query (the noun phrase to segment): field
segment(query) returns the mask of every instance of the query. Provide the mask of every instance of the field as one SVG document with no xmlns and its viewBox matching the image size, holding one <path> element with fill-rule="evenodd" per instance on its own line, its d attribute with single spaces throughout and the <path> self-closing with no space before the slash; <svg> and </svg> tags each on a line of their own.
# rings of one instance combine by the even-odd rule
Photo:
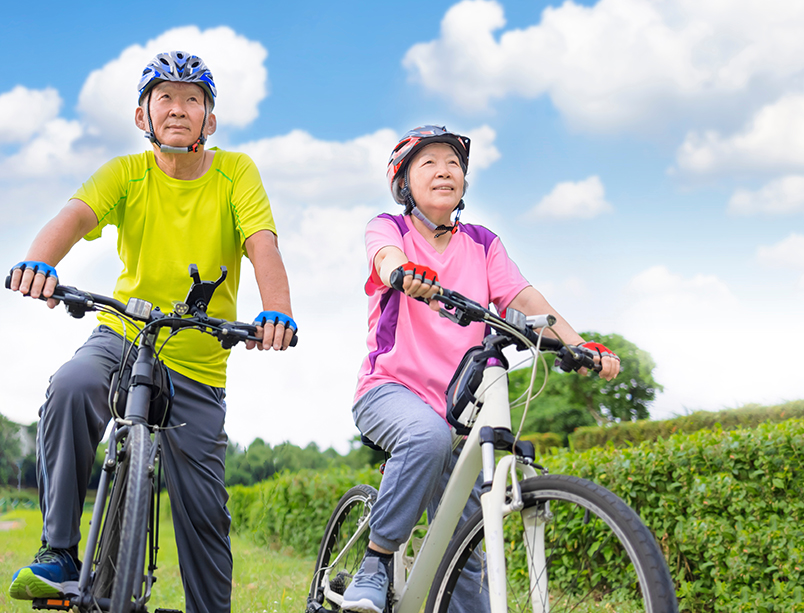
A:
<svg viewBox="0 0 804 613">
<path fill-rule="evenodd" d="M 232 536 L 234 564 L 232 611 L 236 613 L 286 613 L 303 611 L 314 559 L 300 557 L 287 551 L 266 548 L 241 537 Z M 19 568 L 30 563 L 38 547 L 41 529 L 41 516 L 38 510 L 16 510 L 0 517 L 0 576 L 3 580 L 0 595 L 0 612 L 11 613 L 32 611 L 29 602 L 13 600 L 8 597 L 7 587 L 14 572 Z M 184 611 L 183 595 L 171 521 L 163 520 L 160 526 L 160 545 L 158 579 L 149 608 L 177 608 Z M 87 534 L 88 514 L 85 513 L 82 534 Z"/>
</svg>

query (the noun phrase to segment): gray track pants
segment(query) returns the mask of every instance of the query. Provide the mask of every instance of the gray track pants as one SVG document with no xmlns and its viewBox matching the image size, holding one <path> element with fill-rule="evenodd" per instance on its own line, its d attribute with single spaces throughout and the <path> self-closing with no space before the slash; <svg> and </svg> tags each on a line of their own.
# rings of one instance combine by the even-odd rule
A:
<svg viewBox="0 0 804 613">
<path fill-rule="evenodd" d="M 450 427 L 432 408 L 404 386 L 396 384 L 385 384 L 370 390 L 361 397 L 352 409 L 355 422 L 362 433 L 391 454 L 385 468 L 377 500 L 372 509 L 370 524 L 370 537 L 373 542 L 387 550 L 396 551 L 409 537 L 414 527 L 426 508 L 430 519 L 434 516 L 460 452 L 460 448 L 453 453 Z M 490 610 L 487 595 L 480 596 L 478 586 L 482 584 L 486 595 L 489 586 L 477 559 L 473 557 L 468 561 L 456 587 L 450 607 L 450 613 L 481 612 Z M 461 517 L 458 528 L 480 508 L 480 487 L 483 479 L 479 476 Z"/>
<path fill-rule="evenodd" d="M 232 564 L 229 538 L 230 516 L 226 507 L 228 496 L 224 486 L 224 467 L 227 438 L 223 428 L 226 408 L 224 390 L 199 383 L 171 370 L 175 396 L 169 425 L 187 424 L 164 432 L 162 460 L 171 504 L 187 613 L 226 612 L 230 611 Z M 40 502 L 43 516 L 42 540 L 55 548 L 71 548 L 80 541 L 80 518 L 96 450 L 111 417 L 107 402 L 111 373 L 118 365 L 122 351 L 123 339 L 109 328 L 102 326 L 95 330 L 85 344 L 51 378 L 45 403 L 41 408 L 37 439 L 37 460 Z"/>
</svg>

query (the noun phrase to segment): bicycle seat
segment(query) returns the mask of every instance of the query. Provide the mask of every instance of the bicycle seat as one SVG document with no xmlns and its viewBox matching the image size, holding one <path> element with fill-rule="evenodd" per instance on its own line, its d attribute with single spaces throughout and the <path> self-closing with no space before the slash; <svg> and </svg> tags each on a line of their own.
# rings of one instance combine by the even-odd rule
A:
<svg viewBox="0 0 804 613">
<path fill-rule="evenodd" d="M 365 435 L 361 433 L 361 443 L 366 446 L 373 450 L 382 452 L 386 450 L 376 444 L 369 438 Z"/>
</svg>

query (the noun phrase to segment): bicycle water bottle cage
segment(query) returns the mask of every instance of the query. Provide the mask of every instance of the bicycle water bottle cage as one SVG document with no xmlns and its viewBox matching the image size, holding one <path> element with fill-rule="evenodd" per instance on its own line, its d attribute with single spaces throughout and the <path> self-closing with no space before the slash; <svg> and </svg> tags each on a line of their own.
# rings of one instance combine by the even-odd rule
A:
<svg viewBox="0 0 804 613">
<path fill-rule="evenodd" d="M 228 272 L 226 266 L 221 266 L 221 275 L 217 281 L 201 281 L 197 265 L 191 264 L 189 267 L 189 275 L 193 278 L 193 283 L 184 302 L 174 305 L 174 309 L 177 314 L 182 315 L 189 313 L 196 314 L 199 312 L 206 313 L 210 301 L 217 287 L 221 285 L 227 276 Z"/>
<path fill-rule="evenodd" d="M 446 411 L 447 420 L 455 429 L 458 434 L 463 436 L 469 434 L 483 403 L 477 399 L 476 394 L 482 380 L 484 372 L 488 364 L 489 359 L 496 359 L 500 361 L 505 369 L 508 370 L 508 362 L 498 347 L 493 345 L 488 347 L 484 346 L 476 346 L 469 349 L 463 357 L 447 388 L 446 395 L 447 404 Z"/>
</svg>

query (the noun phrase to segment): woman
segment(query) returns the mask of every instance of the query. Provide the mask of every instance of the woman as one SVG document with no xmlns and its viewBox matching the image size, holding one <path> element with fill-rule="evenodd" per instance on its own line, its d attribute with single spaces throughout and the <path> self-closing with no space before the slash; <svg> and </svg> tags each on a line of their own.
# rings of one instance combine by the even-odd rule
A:
<svg viewBox="0 0 804 613">
<path fill-rule="evenodd" d="M 478 322 L 464 328 L 436 315 L 438 301 L 427 304 L 412 298 L 428 299 L 436 293 L 439 283 L 485 305 L 494 303 L 498 311 L 509 307 L 528 314 L 554 313 L 558 319 L 553 329 L 569 344 L 584 345 L 584 340 L 561 318 L 536 289 L 529 285 L 507 254 L 498 237 L 482 226 L 459 224 L 466 184 L 470 139 L 437 126 L 422 126 L 407 133 L 393 151 L 386 173 L 395 202 L 406 206 L 403 216 L 380 215 L 369 222 L 365 233 L 370 275 L 365 287 L 369 300 L 369 352 L 361 367 L 353 412 L 356 424 L 363 434 L 391 453 L 376 502 L 372 509 L 370 541 L 361 569 L 345 592 L 342 610 L 381 613 L 385 607 L 388 584 L 387 565 L 398 548 L 405 543 L 426 507 L 431 518 L 458 453 L 453 454 L 450 427 L 445 419 L 447 386 L 465 351 L 481 343 L 486 328 Z M 600 344 L 587 344 L 599 353 L 603 377 L 611 381 L 619 372 L 619 358 Z M 404 274 L 404 295 L 389 288 L 391 273 L 399 268 Z M 478 486 L 468 501 L 461 522 L 479 507 Z M 458 587 L 478 583 L 472 575 L 480 570 L 467 568 Z M 479 607 L 476 590 L 471 599 L 456 598 L 476 611 Z"/>
</svg>

